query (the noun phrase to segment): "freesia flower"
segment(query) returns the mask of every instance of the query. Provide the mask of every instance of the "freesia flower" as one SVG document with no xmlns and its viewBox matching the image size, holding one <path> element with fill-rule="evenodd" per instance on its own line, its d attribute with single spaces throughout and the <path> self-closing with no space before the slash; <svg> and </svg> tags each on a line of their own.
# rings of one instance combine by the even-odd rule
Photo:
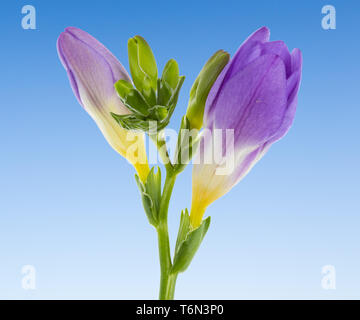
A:
<svg viewBox="0 0 360 320">
<path fill-rule="evenodd" d="M 290 53 L 283 41 L 269 41 L 270 31 L 265 26 L 251 35 L 240 47 L 234 56 L 219 75 L 211 90 L 207 99 L 204 114 L 204 128 L 213 133 L 217 129 L 233 129 L 233 149 L 234 169 L 227 175 L 217 175 L 217 169 L 221 167 L 224 163 L 205 163 L 203 157 L 212 147 L 215 152 L 224 156 L 229 145 L 225 143 L 216 145 L 213 138 L 203 135 L 198 152 L 199 163 L 193 165 L 193 189 L 191 213 L 190 217 L 191 223 L 194 228 L 200 225 L 204 213 L 208 205 L 226 193 L 240 181 L 266 152 L 273 143 L 283 137 L 289 129 L 293 121 L 297 104 L 297 95 L 301 78 L 302 58 L 300 50 L 296 48 Z"/>
<path fill-rule="evenodd" d="M 113 113 L 123 115 L 132 113 L 123 104 L 115 91 L 114 84 L 119 80 L 125 80 L 131 82 L 129 75 L 121 64 L 113 55 L 110 51 L 94 38 L 87 33 L 77 28 L 70 27 L 65 29 L 60 35 L 57 42 L 58 53 L 61 61 L 67 72 L 74 93 L 79 102 L 93 119 L 113 149 L 126 158 L 129 162 L 133 164 L 139 175 L 141 180 L 145 181 L 149 171 L 145 148 L 142 134 L 132 132 L 129 136 L 129 131 L 121 128 L 111 115 Z M 133 150 L 135 145 L 137 150 Z"/>
</svg>

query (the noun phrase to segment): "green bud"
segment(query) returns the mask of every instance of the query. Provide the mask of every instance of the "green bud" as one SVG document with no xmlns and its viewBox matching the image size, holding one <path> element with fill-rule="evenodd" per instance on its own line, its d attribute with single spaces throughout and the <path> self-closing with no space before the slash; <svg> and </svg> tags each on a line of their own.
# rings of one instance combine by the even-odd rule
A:
<svg viewBox="0 0 360 320">
<path fill-rule="evenodd" d="M 172 59 L 167 62 L 164 68 L 161 79 L 158 79 L 157 98 L 157 104 L 168 106 L 170 100 L 172 96 L 175 91 L 180 80 L 179 72 L 179 68 L 177 62 Z"/>
<path fill-rule="evenodd" d="M 120 98 L 124 100 L 126 97 L 130 92 L 133 88 L 133 85 L 127 81 L 125 80 L 118 80 L 114 85 L 115 88 Z"/>
<path fill-rule="evenodd" d="M 219 75 L 230 59 L 230 55 L 226 52 L 222 50 L 219 50 L 208 60 L 202 69 L 195 81 L 190 92 L 190 97 L 187 111 L 186 115 L 190 123 L 191 128 L 201 129 L 203 122 L 203 117 L 206 100 L 211 89 L 215 81 Z"/>
<path fill-rule="evenodd" d="M 157 80 L 158 72 L 156 63 L 155 58 L 152 51 L 150 47 L 144 39 L 140 36 L 136 36 L 129 39 L 128 44 L 128 51 L 130 71 L 132 76 L 133 81 L 136 87 L 140 92 L 144 94 L 145 98 L 152 99 L 152 97 L 156 91 L 157 87 Z"/>
<path fill-rule="evenodd" d="M 163 71 L 161 80 L 164 82 L 173 90 L 176 88 L 179 81 L 179 68 L 177 63 L 174 59 L 170 59 L 165 66 Z"/>
</svg>

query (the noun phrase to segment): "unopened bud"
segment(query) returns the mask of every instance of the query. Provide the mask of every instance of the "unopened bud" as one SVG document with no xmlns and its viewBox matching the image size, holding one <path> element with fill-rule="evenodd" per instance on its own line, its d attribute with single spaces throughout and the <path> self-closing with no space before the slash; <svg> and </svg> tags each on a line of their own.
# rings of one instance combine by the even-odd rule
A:
<svg viewBox="0 0 360 320">
<path fill-rule="evenodd" d="M 230 55 L 226 52 L 222 50 L 219 50 L 208 60 L 202 69 L 195 81 L 190 92 L 190 97 L 187 111 L 186 115 L 190 123 L 191 128 L 201 129 L 203 122 L 203 117 L 205 105 L 207 98 L 211 88 L 223 69 L 226 65 L 230 59 Z"/>
</svg>

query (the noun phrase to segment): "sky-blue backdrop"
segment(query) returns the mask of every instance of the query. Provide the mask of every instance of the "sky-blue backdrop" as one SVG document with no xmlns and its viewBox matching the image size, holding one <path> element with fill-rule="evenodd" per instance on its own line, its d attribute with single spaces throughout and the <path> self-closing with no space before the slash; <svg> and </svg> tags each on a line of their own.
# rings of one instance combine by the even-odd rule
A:
<svg viewBox="0 0 360 320">
<path fill-rule="evenodd" d="M 185 110 L 190 87 L 202 65 L 213 52 L 221 48 L 233 53 L 245 38 L 257 28 L 266 25 L 271 29 L 272 39 L 286 41 L 290 49 L 297 47 L 302 50 L 304 59 L 303 77 L 295 123 L 288 135 L 274 146 L 243 181 L 229 193 L 209 207 L 207 214 L 212 216 L 212 224 L 202 246 L 188 271 L 179 277 L 176 298 L 360 298 L 359 118 L 359 45 L 357 29 L 360 6 L 359 1 L 254 1 L 39 1 L 8 1 L 1 3 L 0 18 L 1 41 L 0 60 L 1 123 L 0 128 L 0 298 L 157 298 L 159 272 L 156 234 L 148 224 L 140 202 L 132 168 L 108 146 L 98 129 L 77 102 L 70 88 L 66 74 L 58 59 L 55 44 L 58 36 L 66 26 L 79 26 L 100 40 L 128 67 L 126 43 L 129 37 L 141 33 L 151 44 L 161 69 L 169 58 L 174 58 L 179 62 L 181 73 L 187 77 L 170 127 L 176 128 Z M 170 208 L 170 227 L 173 241 L 177 229 L 180 211 L 190 204 L 191 168 L 178 178 Z M 337 29 L 325 31 L 321 27 L 321 6 L 331 3 L 337 10 Z M 37 30 L 21 29 L 21 7 L 26 4 L 34 5 L 37 11 Z M 37 273 L 36 290 L 26 291 L 21 287 L 21 267 L 28 264 L 35 266 Z M 332 264 L 336 269 L 336 290 L 324 290 L 321 286 L 321 267 Z"/>
</svg>

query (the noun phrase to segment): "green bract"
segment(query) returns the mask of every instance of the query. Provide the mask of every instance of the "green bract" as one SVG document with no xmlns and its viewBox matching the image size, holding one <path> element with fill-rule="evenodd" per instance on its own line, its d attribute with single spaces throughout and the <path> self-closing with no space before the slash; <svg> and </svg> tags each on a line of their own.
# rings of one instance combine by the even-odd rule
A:
<svg viewBox="0 0 360 320">
<path fill-rule="evenodd" d="M 187 209 L 181 213 L 181 217 L 177 240 L 175 250 L 174 260 L 173 265 L 170 272 L 173 274 L 184 272 L 190 264 L 198 249 L 202 241 L 205 236 L 210 225 L 210 217 L 207 217 L 198 228 L 194 229 L 191 228 L 190 219 L 189 214 Z"/>
<path fill-rule="evenodd" d="M 157 171 L 155 171 L 154 166 L 150 171 L 147 178 L 146 182 L 142 183 L 138 175 L 135 175 L 135 179 L 138 185 L 141 195 L 143 205 L 150 224 L 156 227 L 158 224 L 158 213 L 160 208 L 161 192 L 161 173 L 160 168 L 157 167 Z"/>
</svg>

